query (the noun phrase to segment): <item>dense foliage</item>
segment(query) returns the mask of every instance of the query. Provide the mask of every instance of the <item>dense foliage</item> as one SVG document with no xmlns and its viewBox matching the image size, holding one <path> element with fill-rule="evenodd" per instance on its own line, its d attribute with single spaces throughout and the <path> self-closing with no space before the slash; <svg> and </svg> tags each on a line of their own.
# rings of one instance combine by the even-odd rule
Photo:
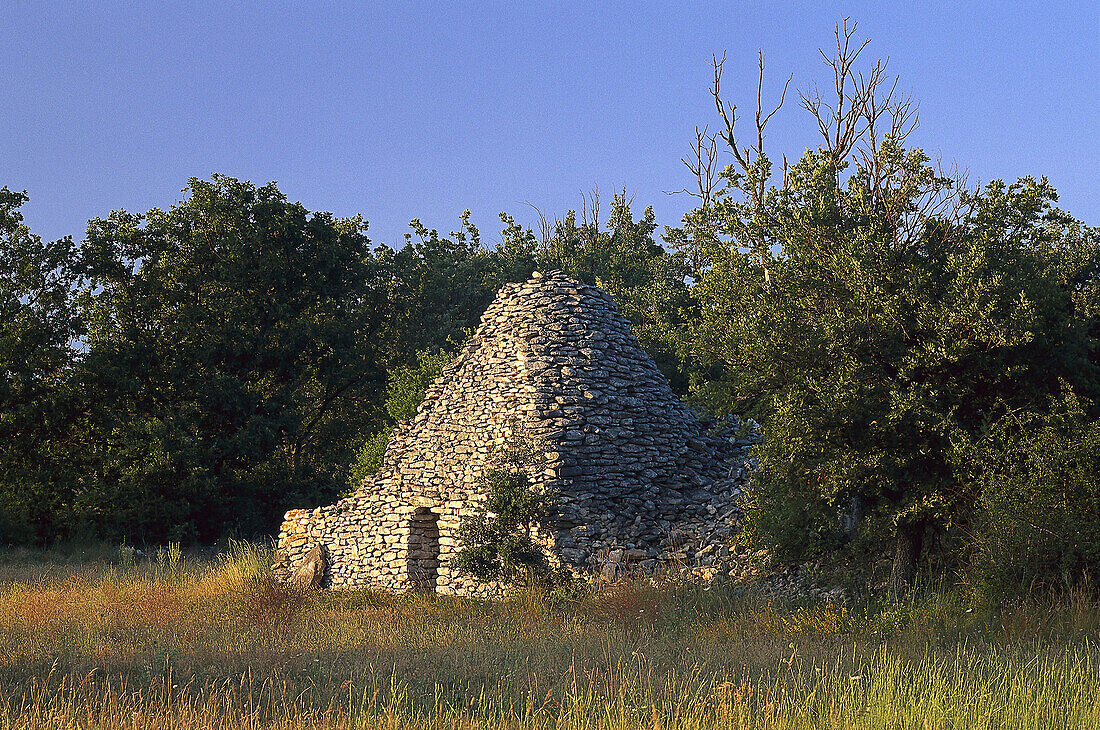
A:
<svg viewBox="0 0 1100 730">
<path fill-rule="evenodd" d="M 978 500 L 970 550 L 982 592 L 1015 594 L 1031 590 L 1037 585 L 1056 589 L 1077 583 L 1096 586 L 1100 576 L 1100 422 L 1073 393 L 1068 392 L 1055 398 L 1045 413 L 1023 410 L 1002 416 L 975 445 L 977 472 L 973 477 Z"/>
<path fill-rule="evenodd" d="M 390 432 L 397 421 L 409 420 L 415 416 L 429 385 L 442 374 L 443 370 L 458 355 L 456 350 L 418 350 L 415 364 L 398 366 L 390 375 L 386 388 L 384 408 L 389 418 L 378 431 L 368 437 L 360 448 L 349 473 L 348 492 L 356 490 L 366 477 L 377 473 L 381 466 L 384 453 L 389 441 Z"/>
<path fill-rule="evenodd" d="M 0 411 L 0 542 L 48 542 L 78 533 L 135 541 L 209 541 L 228 534 L 268 535 L 288 507 L 330 501 L 377 469 L 392 427 L 415 414 L 427 386 L 450 361 L 502 283 L 525 280 L 536 267 L 560 267 L 640 303 L 674 258 L 653 241 L 653 212 L 636 224 L 627 202 L 618 196 L 607 232 L 594 223 L 577 226 L 573 212 L 551 226 L 542 242 L 504 213 L 500 244 L 488 248 L 465 212 L 460 229 L 445 237 L 415 221 L 400 251 L 370 244 L 362 218 L 337 219 L 288 201 L 273 183 L 260 188 L 222 175 L 209 180 L 192 180 L 181 203 L 139 215 L 120 210 L 90 222 L 82 244 L 67 239 L 45 243 L 26 228 L 18 211 L 27 195 L 3 189 L 0 195 L 0 305 L 3 309 Z M 670 332 L 653 328 L 668 309 L 629 303 L 624 308 L 659 351 L 674 353 Z M 679 362 L 666 357 L 669 376 L 676 380 Z"/>
<path fill-rule="evenodd" d="M 73 448 L 71 424 L 75 414 L 72 368 L 74 356 L 73 340 L 80 332 L 81 322 L 73 307 L 75 245 L 69 237 L 49 244 L 29 231 L 19 210 L 28 197 L 5 187 L 0 190 L 0 532 L 7 540 L 40 541 L 52 539 L 72 517 L 68 504 L 78 475 L 71 467 L 68 452 Z"/>
<path fill-rule="evenodd" d="M 965 201 L 969 210 L 952 220 L 926 218 L 907 232 L 889 224 L 890 204 L 911 211 L 917 195 L 940 195 L 948 182 L 936 177 L 919 151 L 906 152 L 886 142 L 878 154 L 898 159 L 897 177 L 921 181 L 880 207 L 873 199 L 869 178 L 860 170 L 838 189 L 832 161 L 812 153 L 787 173 L 787 184 L 770 203 L 767 233 L 783 243 L 761 257 L 714 239 L 701 245 L 709 265 L 699 271 L 696 292 L 703 305 L 694 333 L 697 350 L 717 377 L 696 384 L 703 402 L 750 413 L 767 426 L 761 470 L 755 479 L 754 527 L 768 541 L 797 556 L 830 551 L 854 535 L 839 524 L 842 513 L 858 521 L 857 542 L 878 545 L 887 534 L 896 536 L 896 580 L 909 583 L 924 540 L 967 529 L 983 501 L 982 482 L 971 477 L 975 458 L 984 470 L 984 454 L 971 447 L 1006 418 L 1046 414 L 1050 400 L 1064 389 L 1078 395 L 1086 420 L 1097 416 L 1095 351 L 1088 314 L 1075 306 L 1074 288 L 1095 285 L 1087 272 L 1097 257 L 1096 243 L 1082 240 L 1079 228 L 1052 208 L 1050 186 L 1030 179 L 1007 188 L 996 183 Z M 718 215 L 738 215 L 733 205 Z"/>
<path fill-rule="evenodd" d="M 96 475 L 96 488 L 80 495 L 82 512 L 99 531 L 114 538 L 212 540 L 228 530 L 258 533 L 270 525 L 287 503 L 334 492 L 350 455 L 349 432 L 358 431 L 371 414 L 370 396 L 384 378 L 376 347 L 387 324 L 384 303 L 388 294 L 383 265 L 371 252 L 362 219 L 337 220 L 291 203 L 272 185 L 261 187 L 217 176 L 210 182 L 191 180 L 188 199 L 167 211 L 153 210 L 143 216 L 118 212 L 90 223 L 81 258 L 85 280 L 79 303 L 88 328 L 81 368 L 87 388 L 98 395 L 89 405 L 89 466 Z"/>
<path fill-rule="evenodd" d="M 1050 456 L 1022 456 L 1031 441 L 1046 439 L 1025 423 L 1088 442 L 1085 430 L 1069 436 L 1071 423 L 1083 427 L 1100 415 L 1095 301 L 1100 291 L 1100 242 L 1093 232 L 1054 207 L 1056 196 L 1048 181 L 1026 178 L 1010 186 L 998 181 L 971 191 L 931 166 L 926 155 L 901 143 L 912 128 L 909 103 L 881 93 L 881 63 L 861 77 L 851 69 L 863 46 L 851 46 L 851 28 L 841 27 L 833 67 L 837 97 L 830 103 L 804 93 L 803 106 L 815 117 L 824 139 L 773 182 L 771 162 L 762 147 L 768 110 L 757 112 L 753 147 L 739 144 L 735 108 L 720 97 L 721 63 L 716 61 L 714 95 L 734 161 L 712 181 L 700 178 L 700 204 L 673 238 L 692 262 L 699 316 L 691 325 L 691 350 L 700 372 L 692 391 L 698 405 L 717 412 L 748 412 L 765 426 L 760 471 L 754 476 L 750 526 L 758 539 L 793 557 L 875 555 L 888 540 L 893 544 L 892 590 L 903 591 L 912 583 L 924 545 L 934 540 L 948 562 L 1013 549 L 992 536 L 1043 513 L 1073 515 L 1080 527 L 1072 535 L 1091 534 L 1100 524 L 1095 507 L 1096 475 L 1087 471 L 1088 449 L 1082 442 L 1058 477 L 1030 475 Z M 1082 579 L 1083 542 L 1044 542 L 1074 554 L 1051 558 L 1074 566 L 1066 576 Z M 1073 399 L 1075 419 L 1046 425 L 1062 393 Z M 1042 493 L 1066 479 L 1080 479 L 1055 508 Z M 1039 512 L 1005 521 L 1008 502 L 1033 503 Z M 712 158 L 700 153 L 694 169 L 705 173 Z"/>
</svg>

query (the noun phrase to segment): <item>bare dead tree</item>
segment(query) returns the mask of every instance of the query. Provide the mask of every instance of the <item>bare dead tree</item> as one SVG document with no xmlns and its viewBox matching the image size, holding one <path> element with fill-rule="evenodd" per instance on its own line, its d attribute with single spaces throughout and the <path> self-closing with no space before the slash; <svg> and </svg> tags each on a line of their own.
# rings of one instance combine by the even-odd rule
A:
<svg viewBox="0 0 1100 730">
<path fill-rule="evenodd" d="M 754 173 L 756 166 L 764 152 L 765 130 L 772 117 L 783 107 L 790 81 L 794 78 L 792 73 L 785 82 L 779 103 L 769 111 L 765 113 L 762 101 L 762 92 L 765 64 L 763 50 L 758 52 L 758 77 L 755 122 L 756 142 L 755 146 L 741 146 L 734 131 L 737 120 L 737 106 L 721 98 L 721 80 L 726 54 L 720 60 L 712 54 L 712 65 L 714 74 L 711 94 L 723 123 L 724 128 L 719 134 L 733 153 L 736 162 L 750 182 L 750 201 L 754 208 L 762 209 L 768 181 L 765 176 Z"/>
<path fill-rule="evenodd" d="M 855 79 L 855 98 L 862 101 L 865 128 L 857 140 L 856 156 L 862 168 L 870 172 L 876 189 L 882 182 L 882 168 L 878 150 L 885 136 L 880 134 L 880 121 L 885 116 L 888 123 L 887 135 L 902 144 L 918 124 L 917 110 L 919 106 L 909 97 L 899 97 L 897 93 L 898 77 L 894 78 L 888 91 L 880 94 L 878 89 L 886 83 L 885 72 L 888 60 L 879 59 L 865 77 L 862 71 Z"/>
<path fill-rule="evenodd" d="M 859 76 L 854 70 L 854 65 L 870 41 L 866 40 L 861 43 L 852 43 L 858 25 L 845 18 L 835 28 L 836 48 L 835 55 L 827 55 L 823 49 L 818 50 L 825 63 L 833 72 L 833 96 L 827 99 L 815 86 L 806 92 L 800 92 L 802 106 L 814 116 L 824 141 L 823 147 L 837 164 L 847 158 L 853 147 L 866 130 L 866 115 L 868 96 L 873 94 L 879 82 L 859 84 Z M 879 78 L 886 65 L 880 62 L 881 70 L 877 77 L 873 72 L 870 77 Z"/>
<path fill-rule="evenodd" d="M 592 232 L 599 232 L 600 198 L 599 188 L 594 186 L 589 193 L 582 193 L 581 222 L 583 227 L 591 227 Z"/>
<path fill-rule="evenodd" d="M 528 201 L 524 201 L 524 204 L 528 206 L 534 210 L 538 219 L 538 228 L 540 236 L 540 243 L 545 248 L 551 241 L 559 221 L 556 219 L 552 222 L 548 219 L 541 209 Z"/>
<path fill-rule="evenodd" d="M 815 119 L 823 142 L 821 149 L 833 160 L 837 187 L 841 184 L 843 163 L 851 159 L 866 178 L 871 195 L 869 202 L 887 214 L 893 192 L 914 182 L 904 175 L 899 179 L 899 161 L 883 157 L 881 145 L 887 136 L 902 144 L 918 125 L 917 105 L 910 97 L 898 94 L 898 77 L 891 79 L 887 74 L 888 59 L 879 59 L 866 71 L 856 71 L 856 64 L 869 41 L 855 41 L 857 24 L 845 18 L 835 27 L 835 50 L 832 56 L 820 51 L 825 64 L 832 70 L 833 86 L 828 99 L 815 87 L 806 92 L 800 92 L 801 104 Z M 904 227 L 898 217 L 899 230 Z M 892 211 L 900 216 L 902 211 Z"/>
<path fill-rule="evenodd" d="M 832 160 L 837 188 L 841 186 L 846 163 L 855 163 L 847 174 L 859 174 L 864 178 L 870 194 L 860 200 L 882 218 L 897 242 L 916 242 L 923 221 L 933 216 L 959 217 L 963 198 L 950 190 L 963 190 L 964 178 L 939 170 L 934 185 L 912 179 L 914 175 L 924 175 L 899 158 L 884 153 L 883 143 L 888 137 L 900 146 L 918 126 L 918 105 L 912 98 L 898 91 L 898 78 L 887 74 L 889 59 L 878 59 L 865 70 L 857 69 L 869 41 L 857 39 L 857 24 L 846 17 L 834 27 L 835 47 L 831 52 L 818 51 L 832 75 L 832 88 L 825 93 L 815 86 L 799 93 L 802 107 L 814 117 L 822 141 L 818 151 Z M 726 55 L 712 55 L 713 83 L 710 91 L 722 124 L 718 134 L 709 134 L 707 126 L 697 132 L 691 152 L 681 160 L 696 180 L 695 190 L 679 190 L 700 199 L 705 209 L 713 200 L 720 176 L 716 141 L 720 137 L 733 156 L 734 166 L 741 175 L 740 185 L 755 216 L 767 214 L 765 202 L 770 180 L 770 167 L 762 164 L 767 124 L 783 106 L 792 75 L 786 80 L 777 105 L 766 108 L 763 102 L 764 53 L 758 52 L 758 73 L 754 128 L 749 131 L 751 142 L 745 145 L 738 136 L 739 108 L 722 97 L 721 82 Z M 746 232 L 765 269 L 765 280 L 770 280 L 767 268 L 769 244 L 761 230 L 750 228 Z M 782 159 L 782 189 L 788 189 L 788 167 L 785 155 Z M 913 185 L 924 186 L 926 193 L 913 197 Z"/>
<path fill-rule="evenodd" d="M 764 54 L 761 49 L 758 53 L 758 79 L 755 116 L 756 146 L 741 146 L 734 129 L 738 120 L 736 105 L 723 100 L 721 94 L 721 78 L 726 55 L 720 60 L 712 54 L 713 80 L 711 94 L 724 127 L 719 134 L 733 153 L 735 161 L 744 176 L 749 201 L 755 215 L 763 215 L 766 211 L 765 201 L 769 179 L 769 171 L 759 163 L 766 158 L 764 151 L 765 132 L 768 123 L 784 104 L 787 91 L 794 74 L 788 77 L 778 103 L 765 113 L 762 90 L 765 66 Z M 769 250 L 770 243 L 759 230 L 751 231 L 753 248 L 763 268 L 765 284 L 771 284 L 771 273 L 768 265 L 770 257 Z"/>
<path fill-rule="evenodd" d="M 717 135 L 708 133 L 709 125 L 702 128 L 695 127 L 696 140 L 691 149 L 690 156 L 682 157 L 681 161 L 696 180 L 696 190 L 691 190 L 686 187 L 676 191 L 664 191 L 669 194 L 686 194 L 699 199 L 703 208 L 709 209 L 718 182 L 717 177 L 718 168 Z"/>
<path fill-rule="evenodd" d="M 616 192 L 614 194 L 614 199 L 616 204 L 621 203 L 627 208 L 633 208 L 636 198 L 636 193 L 632 193 L 628 197 L 626 185 L 624 183 L 621 188 Z"/>
</svg>

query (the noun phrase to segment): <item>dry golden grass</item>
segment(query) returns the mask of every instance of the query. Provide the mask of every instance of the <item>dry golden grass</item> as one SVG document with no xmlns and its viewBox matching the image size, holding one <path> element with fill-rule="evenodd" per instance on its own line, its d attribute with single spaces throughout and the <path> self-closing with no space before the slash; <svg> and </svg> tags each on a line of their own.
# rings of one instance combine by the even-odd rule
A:
<svg viewBox="0 0 1100 730">
<path fill-rule="evenodd" d="M 124 563 L 111 551 L 0 554 L 0 728 L 356 728 L 360 727 L 825 728 L 1100 728 L 1100 607 L 1083 595 L 1059 601 L 1023 600 L 1011 605 L 971 607 L 956 594 L 930 592 L 905 604 L 846 609 L 838 606 L 782 606 L 752 594 L 688 585 L 621 584 L 595 592 L 549 598 L 532 594 L 495 604 L 441 597 L 395 597 L 362 592 L 307 594 L 287 589 L 266 577 L 267 551 L 238 544 L 228 556 Z"/>
</svg>

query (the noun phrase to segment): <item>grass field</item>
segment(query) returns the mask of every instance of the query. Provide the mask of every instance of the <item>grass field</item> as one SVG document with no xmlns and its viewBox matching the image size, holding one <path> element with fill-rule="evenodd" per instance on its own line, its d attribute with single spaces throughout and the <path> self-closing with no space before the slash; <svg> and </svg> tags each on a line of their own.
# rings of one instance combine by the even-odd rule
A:
<svg viewBox="0 0 1100 730">
<path fill-rule="evenodd" d="M 623 584 L 567 597 L 522 596 L 495 604 L 447 598 L 395 597 L 367 593 L 301 594 L 282 588 L 267 577 L 268 551 L 239 543 L 218 557 L 168 555 L 132 561 L 109 549 L 0 552 L 0 728 L 489 728 L 1100 728 L 1100 606 L 1080 595 L 1055 602 L 1032 599 L 999 606 L 970 607 L 957 593 L 926 592 L 906 603 L 845 607 L 780 605 L 748 592 L 688 585 Z"/>
</svg>

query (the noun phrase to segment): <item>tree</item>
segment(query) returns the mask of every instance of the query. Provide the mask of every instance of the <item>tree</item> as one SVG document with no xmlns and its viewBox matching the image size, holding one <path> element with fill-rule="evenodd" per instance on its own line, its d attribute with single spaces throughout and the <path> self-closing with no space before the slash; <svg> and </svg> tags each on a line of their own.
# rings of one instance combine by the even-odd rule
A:
<svg viewBox="0 0 1100 730">
<path fill-rule="evenodd" d="M 501 286 L 509 281 L 526 280 L 534 266 L 533 260 L 523 261 L 523 251 L 512 245 L 492 251 L 483 246 L 479 230 L 470 220 L 469 210 L 461 214 L 462 227 L 443 238 L 436 229 L 428 230 L 418 219 L 411 222 L 412 233 L 405 234 L 406 243 L 399 251 L 391 253 L 390 270 L 393 283 L 394 327 L 387 338 L 393 349 L 386 363 L 392 368 L 411 365 L 416 352 L 445 348 L 464 339 L 467 332 L 475 328 L 481 316 Z"/>
<path fill-rule="evenodd" d="M 43 541 L 71 526 L 72 518 L 69 487 L 74 476 L 75 455 L 69 453 L 70 428 L 77 406 L 71 380 L 75 338 L 80 334 L 80 323 L 73 306 L 75 247 L 70 237 L 47 243 L 27 228 L 19 209 L 28 199 L 27 194 L 0 187 L 0 541 L 21 540 Z"/>
<path fill-rule="evenodd" d="M 890 588 L 900 594 L 911 584 L 924 541 L 972 519 L 980 490 L 963 466 L 965 446 L 1004 415 L 1017 409 L 1043 410 L 1065 381 L 1088 404 L 1096 402 L 1096 348 L 1074 291 L 1097 260 L 1097 248 L 1079 224 L 1052 206 L 1057 197 L 1047 181 L 1027 178 L 1010 187 L 996 181 L 980 191 L 969 191 L 931 166 L 926 154 L 902 145 L 915 123 L 912 102 L 898 97 L 881 61 L 861 75 L 854 67 L 866 44 L 854 42 L 855 25 L 838 25 L 836 55 L 827 58 L 836 94 L 830 102 L 813 92 L 801 95 L 822 136 L 822 144 L 789 166 L 784 158 L 781 184 L 772 183 L 772 164 L 763 148 L 767 122 L 780 106 L 765 108 L 758 93 L 753 144 L 739 143 L 737 108 L 721 98 L 722 62 L 715 59 L 713 95 L 733 162 L 708 184 L 710 144 L 703 140 L 690 167 L 699 175 L 701 204 L 671 236 L 692 262 L 701 315 L 692 332 L 692 347 L 705 375 L 692 385 L 696 402 L 718 414 L 747 410 L 765 426 L 760 472 L 754 477 L 752 523 L 759 536 L 791 554 L 804 555 L 834 548 L 847 537 L 839 527 L 841 513 L 861 518 L 858 532 L 867 543 L 891 534 L 894 554 Z M 760 56 L 758 88 L 762 90 L 764 63 Z"/>
<path fill-rule="evenodd" d="M 487 469 L 480 480 L 480 490 L 486 495 L 473 515 L 463 518 L 458 535 L 461 547 L 454 559 L 454 567 L 482 582 L 500 581 L 511 583 L 521 578 L 542 581 L 553 579 L 554 571 L 545 553 L 536 540 L 535 532 L 546 520 L 552 507 L 552 497 L 535 490 L 526 470 L 537 463 L 541 454 L 529 441 L 517 439 L 505 445 L 497 457 L 497 463 Z"/>
<path fill-rule="evenodd" d="M 249 534 L 268 532 L 286 508 L 335 496 L 353 452 L 355 432 L 376 414 L 383 378 L 376 350 L 390 314 L 386 268 L 372 251 L 362 218 L 338 219 L 289 202 L 273 183 L 260 188 L 222 175 L 207 181 L 191 179 L 186 199 L 166 212 L 155 208 L 143 216 L 119 211 L 90 222 L 83 253 L 86 283 L 80 296 L 88 328 L 84 375 L 97 398 L 90 428 L 97 459 L 97 486 L 81 495 L 84 509 L 103 532 L 138 539 L 215 539 L 231 529 Z"/>
</svg>

